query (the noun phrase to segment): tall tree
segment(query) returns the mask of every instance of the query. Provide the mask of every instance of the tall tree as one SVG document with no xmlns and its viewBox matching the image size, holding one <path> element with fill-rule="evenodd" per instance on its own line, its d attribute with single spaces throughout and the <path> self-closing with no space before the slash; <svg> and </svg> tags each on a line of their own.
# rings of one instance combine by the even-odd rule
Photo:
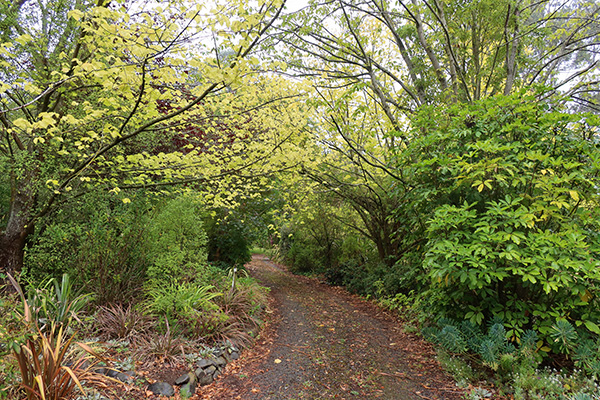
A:
<svg viewBox="0 0 600 400">
<path fill-rule="evenodd" d="M 597 111 L 600 37 L 600 4 L 596 1 L 468 0 L 464 1 L 417 0 L 393 2 L 382 0 L 337 0 L 328 2 L 312 2 L 304 9 L 287 16 L 273 40 L 285 49 L 283 53 L 295 74 L 311 77 L 317 93 L 314 101 L 320 115 L 317 133 L 328 150 L 337 154 L 338 163 L 310 171 L 313 178 L 339 188 L 337 192 L 355 205 L 356 209 L 368 219 L 386 221 L 372 237 L 392 235 L 389 241 L 397 254 L 418 244 L 424 232 L 424 217 L 419 216 L 419 206 L 411 194 L 421 192 L 403 177 L 410 175 L 406 165 L 400 166 L 398 157 L 412 142 L 411 122 L 417 111 L 426 106 L 444 107 L 457 103 L 470 103 L 497 95 L 506 95 L 529 88 L 542 87 L 538 100 L 555 95 L 564 95 L 574 103 Z M 332 177 L 349 176 L 336 172 L 354 164 L 354 178 L 335 182 Z M 378 203 L 390 205 L 384 208 L 367 206 Z"/>
<path fill-rule="evenodd" d="M 537 84 L 545 85 L 555 90 L 566 89 L 578 99 L 590 99 L 590 93 L 597 93 L 599 64 L 597 53 L 600 47 L 600 5 L 595 1 L 550 1 L 508 0 L 496 1 L 482 0 L 458 1 L 419 0 L 392 2 L 380 0 L 338 0 L 321 4 L 314 2 L 307 8 L 288 17 L 281 34 L 275 37 L 287 45 L 286 56 L 300 72 L 314 76 L 317 83 L 325 87 L 359 84 L 367 90 L 394 126 L 398 128 L 402 114 L 414 111 L 421 105 L 461 101 L 473 101 L 498 94 L 509 94 L 521 88 Z"/>
<path fill-rule="evenodd" d="M 257 182 L 277 170 L 291 168 L 301 157 L 284 157 L 287 152 L 301 153 L 296 145 L 301 138 L 296 133 L 303 123 L 302 106 L 295 101 L 300 85 L 257 73 L 263 68 L 277 68 L 278 64 L 263 66 L 253 52 L 280 15 L 283 4 L 277 1 L 251 5 L 242 0 L 193 5 L 175 0 L 166 3 L 136 2 L 128 9 L 126 2 L 56 0 L 35 2 L 13 2 L 13 22 L 2 26 L 3 33 L 9 40 L 0 46 L 0 164 L 8 173 L 0 182 L 10 187 L 9 209 L 0 236 L 0 272 L 15 272 L 21 269 L 24 246 L 29 235 L 45 216 L 76 198 L 80 193 L 101 188 L 115 192 L 131 187 L 197 183 L 206 188 L 228 180 L 234 184 Z M 181 146 L 156 152 L 157 145 L 174 136 L 182 136 Z M 222 201 L 236 198 L 236 192 L 219 193 Z"/>
</svg>

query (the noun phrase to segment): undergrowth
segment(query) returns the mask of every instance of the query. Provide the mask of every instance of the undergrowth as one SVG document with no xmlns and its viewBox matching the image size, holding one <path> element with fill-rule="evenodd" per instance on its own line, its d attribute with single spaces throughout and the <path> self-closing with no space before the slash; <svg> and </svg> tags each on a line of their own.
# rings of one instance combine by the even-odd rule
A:
<svg viewBox="0 0 600 400">
<path fill-rule="evenodd" d="M 597 351 L 598 340 L 590 337 L 579 337 L 578 333 L 568 321 L 560 320 L 554 325 L 550 334 L 554 347 L 568 354 L 566 359 L 571 367 L 558 370 L 544 367 L 557 357 L 556 353 L 551 354 L 547 343 L 539 339 L 537 333 L 531 330 L 525 332 L 518 341 L 512 342 L 507 339 L 508 335 L 501 320 L 493 319 L 482 327 L 474 324 L 468 320 L 460 322 L 445 318 L 441 318 L 433 325 L 426 327 L 422 330 L 422 335 L 436 346 L 438 353 L 438 360 L 447 372 L 452 375 L 460 387 L 497 387 L 499 395 L 511 395 L 516 400 L 595 400 L 600 392 L 597 369 L 600 355 Z M 478 399 L 483 398 L 472 389 L 470 398 Z"/>
</svg>

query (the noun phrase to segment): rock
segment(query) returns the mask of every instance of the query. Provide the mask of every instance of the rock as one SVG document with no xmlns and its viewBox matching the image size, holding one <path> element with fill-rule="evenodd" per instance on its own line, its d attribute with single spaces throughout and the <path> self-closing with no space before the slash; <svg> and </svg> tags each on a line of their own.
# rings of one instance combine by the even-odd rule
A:
<svg viewBox="0 0 600 400">
<path fill-rule="evenodd" d="M 214 379 L 215 379 L 220 375 L 220 371 L 218 370 L 217 370 L 212 374 L 213 378 Z"/>
<path fill-rule="evenodd" d="M 173 387 L 169 384 L 165 382 L 157 382 L 150 385 L 149 384 L 148 390 L 149 390 L 155 394 L 163 396 L 167 396 L 169 397 L 174 395 L 175 391 Z"/>
<path fill-rule="evenodd" d="M 195 393 L 197 385 L 195 381 L 194 383 L 187 383 L 181 387 L 180 394 L 181 398 L 186 399 L 192 397 Z"/>
<path fill-rule="evenodd" d="M 129 371 L 127 372 L 118 372 L 115 376 L 115 378 L 122 382 L 126 383 L 132 381 L 135 375 L 133 372 Z"/>
<path fill-rule="evenodd" d="M 195 380 L 193 382 L 189 382 L 182 386 L 180 391 L 179 392 L 179 393 L 182 398 L 187 399 L 193 396 L 196 391 L 196 386 L 197 384 Z"/>
<path fill-rule="evenodd" d="M 204 369 L 200 368 L 199 367 L 196 371 L 196 375 L 198 380 L 198 384 L 202 386 L 208 385 L 212 383 L 214 379 L 212 375 L 205 373 Z"/>
<path fill-rule="evenodd" d="M 197 380 L 195 374 L 190 372 L 189 374 L 188 372 L 188 382 L 184 385 L 181 388 L 180 392 L 180 396 L 183 398 L 188 398 L 194 395 L 197 385 Z"/>
<path fill-rule="evenodd" d="M 231 351 L 230 356 L 231 360 L 235 360 L 239 359 L 240 355 L 239 351 L 237 350 L 232 350 L 232 353 Z"/>
<path fill-rule="evenodd" d="M 185 374 L 176 379 L 174 383 L 180 386 L 189 382 L 190 378 L 190 376 L 189 374 Z"/>
<path fill-rule="evenodd" d="M 105 375 L 107 371 L 107 369 L 103 367 L 99 368 L 98 368 L 94 370 L 94 372 L 101 375 Z"/>
<path fill-rule="evenodd" d="M 223 355 L 223 349 L 221 348 L 215 348 L 213 351 L 213 353 L 215 357 L 219 357 Z"/>
<path fill-rule="evenodd" d="M 130 376 L 125 374 L 124 373 L 119 371 L 114 377 L 116 379 L 122 382 L 127 382 L 130 378 Z"/>
<path fill-rule="evenodd" d="M 215 361 L 217 366 L 221 368 L 225 366 L 227 364 L 227 360 L 222 356 L 220 356 L 215 359 Z"/>
<path fill-rule="evenodd" d="M 206 368 L 212 365 L 217 365 L 215 360 L 211 359 L 202 359 L 198 361 L 196 365 L 199 368 Z"/>
<path fill-rule="evenodd" d="M 105 375 L 112 378 L 115 378 L 120 371 L 111 368 L 107 368 Z"/>
<path fill-rule="evenodd" d="M 217 372 L 217 367 L 213 365 L 212 365 L 208 367 L 203 369 L 204 371 L 204 373 L 212 375 L 216 370 Z"/>
</svg>

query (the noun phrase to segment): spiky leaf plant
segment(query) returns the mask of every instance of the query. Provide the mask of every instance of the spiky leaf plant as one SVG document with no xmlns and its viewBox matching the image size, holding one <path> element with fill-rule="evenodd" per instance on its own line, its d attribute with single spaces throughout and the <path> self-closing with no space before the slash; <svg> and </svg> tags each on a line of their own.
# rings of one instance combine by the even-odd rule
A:
<svg viewBox="0 0 600 400">
<path fill-rule="evenodd" d="M 114 304 L 109 306 L 100 306 L 95 317 L 95 325 L 98 333 L 103 337 L 111 339 L 124 339 L 136 334 L 146 332 L 151 325 L 150 318 L 143 313 L 137 310 L 130 304 L 126 306 L 121 304 Z"/>
<path fill-rule="evenodd" d="M 21 297 L 23 305 L 23 323 L 32 331 L 24 343 L 14 347 L 13 354 L 18 363 L 22 380 L 21 385 L 26 392 L 28 400 L 62 400 L 70 397 L 77 387 L 84 393 L 81 380 L 85 378 L 88 382 L 99 378 L 89 370 L 93 364 L 89 362 L 89 357 L 81 355 L 77 356 L 72 346 L 75 334 L 67 338 L 64 334 L 69 320 L 67 316 L 72 308 L 68 300 L 70 296 L 67 290 L 70 282 L 63 280 L 63 285 L 57 288 L 56 294 L 58 298 L 64 300 L 65 306 L 60 312 L 60 304 L 55 306 L 55 310 L 62 313 L 64 319 L 50 319 L 43 331 L 38 324 L 38 314 L 32 312 L 31 308 L 20 286 L 13 277 L 9 275 L 9 279 Z M 101 360 L 101 357 L 88 346 L 82 343 L 77 343 L 78 346 L 94 357 Z"/>
<path fill-rule="evenodd" d="M 146 361 L 155 360 L 160 360 L 164 362 L 172 364 L 179 361 L 187 353 L 191 350 L 189 343 L 186 339 L 175 335 L 172 331 L 168 320 L 165 316 L 165 332 L 161 334 L 143 335 L 137 338 L 136 343 L 135 357 Z"/>
<path fill-rule="evenodd" d="M 43 331 L 46 325 L 62 326 L 66 327 L 70 324 L 72 319 L 79 320 L 77 315 L 93 298 L 91 294 L 84 294 L 76 293 L 68 274 L 63 274 L 62 278 L 60 282 L 54 278 L 50 279 L 44 283 L 38 288 L 30 288 L 28 294 L 26 302 L 30 309 L 31 315 L 34 321 L 39 324 Z"/>
<path fill-rule="evenodd" d="M 578 336 L 577 332 L 573 326 L 570 322 L 564 319 L 559 319 L 552 327 L 550 335 L 558 349 L 562 353 L 568 353 L 575 347 Z"/>
<path fill-rule="evenodd" d="M 90 370 L 90 364 L 87 357 L 80 357 L 74 361 L 71 357 L 74 353 L 71 346 L 74 337 L 65 338 L 63 327 L 57 328 L 53 326 L 46 333 L 38 329 L 37 337 L 31 338 L 16 351 L 14 355 L 18 362 L 22 380 L 21 386 L 26 390 L 28 400 L 62 400 L 67 398 L 78 388 L 84 394 L 85 392 L 80 382 L 84 379 L 88 381 L 96 378 Z M 94 354 L 93 350 L 83 343 L 76 344 L 91 354 Z"/>
</svg>

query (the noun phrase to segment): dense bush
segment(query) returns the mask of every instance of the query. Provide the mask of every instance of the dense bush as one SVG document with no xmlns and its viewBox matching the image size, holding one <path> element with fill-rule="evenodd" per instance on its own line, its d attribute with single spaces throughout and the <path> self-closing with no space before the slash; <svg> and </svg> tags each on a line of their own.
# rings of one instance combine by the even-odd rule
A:
<svg viewBox="0 0 600 400">
<path fill-rule="evenodd" d="M 288 251 L 285 254 L 285 261 L 289 266 L 292 272 L 304 274 L 314 272 L 322 271 L 325 267 L 325 265 L 322 260 L 321 247 L 309 241 L 298 238 L 293 241 L 290 246 Z"/>
<path fill-rule="evenodd" d="M 466 318 L 478 324 L 494 315 L 504 319 L 508 337 L 519 337 L 528 329 L 534 329 L 546 339 L 557 319 L 568 318 L 579 326 L 598 335 L 600 270 L 598 266 L 599 242 L 597 177 L 599 155 L 590 129 L 583 116 L 563 114 L 527 96 L 494 98 L 471 106 L 452 109 L 433 118 L 429 115 L 420 128 L 427 133 L 410 151 L 423 153 L 428 171 L 436 176 L 418 184 L 430 189 L 433 208 L 428 216 L 426 256 L 424 266 L 431 281 L 430 295 L 437 299 L 438 312 L 460 319 Z M 431 142 L 436 144 L 435 152 L 429 151 Z"/>
<path fill-rule="evenodd" d="M 152 202 L 141 193 L 138 197 L 130 196 L 133 200 L 126 204 L 112 194 L 90 193 L 69 211 L 54 217 L 53 222 L 39 231 L 27 250 L 25 259 L 27 275 L 32 281 L 41 281 L 46 277 L 57 277 L 66 272 L 72 276 L 78 286 L 95 295 L 96 300 L 99 304 L 126 302 L 142 294 L 142 287 L 146 281 L 168 281 L 173 277 L 184 280 L 206 273 L 207 239 L 202 220 L 202 207 L 194 200 L 185 196 Z"/>
<path fill-rule="evenodd" d="M 233 214 L 225 215 L 223 211 L 210 218 L 207 218 L 205 222 L 208 238 L 208 260 L 219 266 L 225 267 L 224 268 L 243 265 L 251 260 L 250 244 L 251 244 L 249 227 L 242 221 L 240 216 Z"/>
<path fill-rule="evenodd" d="M 135 197 L 132 203 L 126 204 L 111 194 L 91 193 L 83 197 L 67 211 L 55 215 L 50 224 L 40 229 L 26 250 L 25 259 L 25 269 L 30 280 L 39 282 L 49 277 L 59 277 L 64 273 L 68 273 L 74 281 L 76 286 L 81 287 L 88 293 L 94 293 L 97 302 L 101 303 L 127 300 L 138 295 L 146 275 L 147 266 L 145 240 L 147 233 L 148 213 L 152 206 L 142 197 Z"/>
<path fill-rule="evenodd" d="M 147 274 L 151 285 L 168 282 L 172 279 L 184 280 L 193 278 L 197 273 L 201 273 L 206 266 L 207 256 L 207 236 L 203 226 L 201 205 L 192 198 L 183 196 L 168 201 L 160 207 L 155 216 L 150 219 L 145 243 L 147 254 L 148 265 Z"/>
</svg>

